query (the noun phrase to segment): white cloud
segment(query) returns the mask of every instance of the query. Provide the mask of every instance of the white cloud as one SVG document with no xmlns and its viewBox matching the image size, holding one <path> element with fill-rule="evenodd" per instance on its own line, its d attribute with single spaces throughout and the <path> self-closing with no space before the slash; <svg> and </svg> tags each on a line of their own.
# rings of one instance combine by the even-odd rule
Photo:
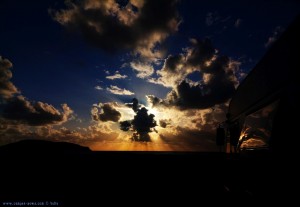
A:
<svg viewBox="0 0 300 207">
<path fill-rule="evenodd" d="M 0 55 L 0 98 L 7 99 L 12 98 L 15 94 L 20 93 L 20 92 L 15 85 L 11 82 L 12 74 L 11 69 L 13 66 L 13 65 L 8 59 L 2 58 Z"/>
<path fill-rule="evenodd" d="M 131 68 L 136 71 L 137 71 L 137 76 L 138 78 L 142 78 L 142 79 L 146 78 L 150 76 L 154 73 L 154 69 L 152 65 L 148 63 L 136 62 L 134 61 L 130 63 Z"/>
<path fill-rule="evenodd" d="M 113 94 L 120 95 L 126 95 L 131 96 L 129 95 L 134 95 L 134 93 L 124 88 L 125 89 L 122 89 L 117 86 L 110 85 L 112 86 L 108 87 L 107 88 L 106 90 Z"/>
<path fill-rule="evenodd" d="M 95 85 L 95 89 L 98 90 L 103 90 L 103 88 L 102 87 L 97 85 L 96 87 Z"/>
<path fill-rule="evenodd" d="M 115 74 L 110 76 L 106 76 L 106 79 L 114 80 L 115 79 L 124 79 L 128 77 L 127 75 L 122 75 L 118 72 L 120 71 L 116 71 L 116 73 Z"/>
</svg>

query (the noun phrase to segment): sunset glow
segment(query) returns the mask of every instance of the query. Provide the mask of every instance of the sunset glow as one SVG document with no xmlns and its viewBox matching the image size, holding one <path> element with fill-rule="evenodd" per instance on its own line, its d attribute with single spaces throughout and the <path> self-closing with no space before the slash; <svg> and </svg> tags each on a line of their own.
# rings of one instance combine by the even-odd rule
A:
<svg viewBox="0 0 300 207">
<path fill-rule="evenodd" d="M 0 146 L 26 139 L 37 139 L 73 143 L 89 147 L 93 150 L 120 151 L 218 151 L 215 141 L 216 126 L 225 121 L 230 100 L 241 82 L 276 40 L 299 11 L 299 2 L 290 2 L 289 4 L 268 2 L 242 3 L 238 1 L 228 7 L 228 3 L 221 1 L 135 0 L 110 0 L 54 1 L 48 0 L 35 2 L 34 7 L 26 1 L 5 1 L 0 3 L 0 139 Z"/>
</svg>

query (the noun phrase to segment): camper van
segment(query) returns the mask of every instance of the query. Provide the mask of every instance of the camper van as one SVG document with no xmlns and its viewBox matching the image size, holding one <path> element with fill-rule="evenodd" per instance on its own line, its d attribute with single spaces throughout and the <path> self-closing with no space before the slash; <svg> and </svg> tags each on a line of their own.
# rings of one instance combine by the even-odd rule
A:
<svg viewBox="0 0 300 207">
<path fill-rule="evenodd" d="M 239 86 L 230 103 L 227 116 L 227 120 L 230 136 L 230 143 L 242 154 L 256 154 L 261 152 L 265 153 L 280 154 L 295 152 L 297 138 L 299 139 L 299 133 L 300 125 L 298 124 L 300 105 L 299 99 L 300 93 L 299 81 L 300 63 L 300 16 L 298 16 L 294 22 L 290 25 L 277 41 L 267 52 L 261 60 L 248 75 Z"/>
</svg>

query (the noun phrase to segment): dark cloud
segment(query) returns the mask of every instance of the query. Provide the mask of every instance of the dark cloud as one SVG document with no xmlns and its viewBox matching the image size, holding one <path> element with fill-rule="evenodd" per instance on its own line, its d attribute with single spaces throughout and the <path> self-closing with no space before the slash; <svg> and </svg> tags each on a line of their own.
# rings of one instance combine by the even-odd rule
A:
<svg viewBox="0 0 300 207">
<path fill-rule="evenodd" d="M 203 68 L 202 71 L 206 75 L 202 83 L 194 85 L 185 80 L 178 85 L 168 94 L 166 99 L 162 100 L 154 96 L 147 96 L 149 102 L 153 105 L 176 106 L 182 109 L 186 109 L 193 108 L 203 109 L 215 106 L 216 104 L 220 104 L 225 102 L 231 98 L 235 91 L 235 87 L 237 83 L 235 75 L 235 70 L 232 65 L 229 58 L 225 56 L 220 56 L 215 59 L 209 66 Z"/>
<path fill-rule="evenodd" d="M 239 28 L 241 25 L 243 21 L 243 20 L 239 18 L 235 21 L 234 26 L 237 28 Z"/>
<path fill-rule="evenodd" d="M 170 120 L 162 119 L 160 120 L 159 121 L 159 126 L 163 128 L 165 128 L 170 124 Z"/>
<path fill-rule="evenodd" d="M 216 50 L 209 39 L 200 40 L 196 39 L 190 39 L 192 46 L 185 49 L 185 53 L 177 55 L 170 56 L 166 59 L 163 68 L 157 72 L 160 76 L 156 81 L 157 84 L 161 84 L 166 86 L 170 86 L 174 89 L 169 93 L 165 99 L 160 99 L 154 96 L 149 95 L 147 96 L 148 102 L 155 106 L 159 105 L 170 106 L 176 106 L 182 109 L 188 109 L 192 108 L 199 109 L 204 109 L 212 107 L 218 104 L 222 104 L 229 100 L 235 91 L 235 87 L 239 84 L 236 75 L 239 66 L 239 62 L 231 60 L 229 57 L 218 55 Z M 192 81 L 186 78 L 194 72 L 198 72 L 200 81 L 196 82 Z"/>
<path fill-rule="evenodd" d="M 265 44 L 266 49 L 267 48 L 270 47 L 273 43 L 277 41 L 277 40 L 284 30 L 281 26 L 277 26 L 273 32 L 274 33 L 270 36 Z"/>
<path fill-rule="evenodd" d="M 152 104 L 152 106 L 154 106 L 158 105 L 163 102 L 163 100 L 153 95 L 146 95 L 147 101 L 147 102 Z"/>
<path fill-rule="evenodd" d="M 13 97 L 14 94 L 19 93 L 18 89 L 16 87 L 10 80 L 12 77 L 12 73 L 10 69 L 12 68 L 13 64 L 7 59 L 5 59 L 0 56 L 0 98 L 5 99 L 3 100 Z"/>
<path fill-rule="evenodd" d="M 146 142 L 151 141 L 150 137 L 148 133 L 156 129 L 154 129 L 157 124 L 155 120 L 154 119 L 155 116 L 152 114 L 148 114 L 148 110 L 144 107 L 140 108 L 135 108 L 139 106 L 138 101 L 137 99 L 133 99 L 132 108 L 136 113 L 133 120 L 129 120 L 121 122 L 120 123 L 120 129 L 124 131 L 127 131 L 132 130 L 134 133 L 132 139 L 134 141 L 142 141 Z"/>
<path fill-rule="evenodd" d="M 39 101 L 37 102 L 27 100 L 26 97 L 22 96 L 20 92 L 16 87 L 10 80 L 12 77 L 12 73 L 9 69 L 12 67 L 12 63 L 7 59 L 3 59 L 0 55 L 0 97 L 4 101 L 0 101 L 1 107 L 1 113 L 0 118 L 3 118 L 13 125 L 22 124 L 33 126 L 51 125 L 54 124 L 56 125 L 61 124 L 69 120 L 73 113 L 72 109 L 66 104 L 62 104 L 62 110 L 59 110 L 50 104 L 44 103 Z"/>
<path fill-rule="evenodd" d="M 41 102 L 32 102 L 28 101 L 25 97 L 21 96 L 17 96 L 7 100 L 2 113 L 2 117 L 8 120 L 15 121 L 16 123 L 20 123 L 33 126 L 38 126 L 56 124 L 61 124 L 67 121 L 72 116 L 73 112 L 67 104 L 62 104 L 62 111 L 57 110 L 56 108 L 49 104 Z"/>
<path fill-rule="evenodd" d="M 127 120 L 125 121 L 121 121 L 120 124 L 120 129 L 124 131 L 129 131 L 130 130 L 132 125 L 131 122 L 132 121 Z"/>
<path fill-rule="evenodd" d="M 99 106 L 93 106 L 91 113 L 92 115 L 92 119 L 96 121 L 101 121 L 106 122 L 108 121 L 117 122 L 119 121 L 121 117 L 121 113 L 114 108 L 117 105 L 114 103 L 107 103 L 103 104 L 99 104 Z"/>
<path fill-rule="evenodd" d="M 174 87 L 179 84 L 190 74 L 196 71 L 201 71 L 205 67 L 206 67 L 208 63 L 212 61 L 217 54 L 217 53 L 210 40 L 206 38 L 206 39 L 202 40 L 193 38 L 190 41 L 191 46 L 187 48 L 183 49 L 183 53 L 175 55 L 170 55 L 166 58 L 162 69 L 157 71 L 157 73 L 160 77 L 156 80 L 152 79 L 148 82 L 150 82 L 163 85 L 167 87 Z"/>
<path fill-rule="evenodd" d="M 165 61 L 163 69 L 168 71 L 172 73 L 174 73 L 178 72 L 178 67 L 176 67 L 184 61 L 184 57 L 181 53 L 180 55 L 169 55 L 167 59 Z"/>
<path fill-rule="evenodd" d="M 176 127 L 175 132 L 176 130 L 176 134 L 172 133 L 164 133 L 160 134 L 160 138 L 166 143 L 171 145 L 175 145 L 179 146 L 176 148 L 182 149 L 186 151 L 208 151 L 212 152 L 213 151 L 217 151 L 217 148 L 215 142 L 215 134 L 213 133 L 195 129 L 188 129 L 180 127 Z"/>
<path fill-rule="evenodd" d="M 85 39 L 93 45 L 108 51 L 114 51 L 122 49 L 132 49 L 138 54 L 148 57 L 155 53 L 156 44 L 160 43 L 171 33 L 176 31 L 180 20 L 178 14 L 176 7 L 177 1 L 171 0 L 166 0 L 162 1 L 156 0 L 145 0 L 143 1 L 131 0 L 120 3 L 120 1 L 110 0 L 103 1 L 95 0 L 85 0 L 83 1 L 68 1 L 67 9 L 59 11 L 51 11 L 52 14 L 55 20 L 66 27 L 75 29 L 81 32 Z"/>
<path fill-rule="evenodd" d="M 211 26 L 215 23 L 220 20 L 221 17 L 220 16 L 218 13 L 219 12 L 211 12 L 207 13 L 206 17 L 205 22 L 207 26 Z"/>
<path fill-rule="evenodd" d="M 211 58 L 215 55 L 216 51 L 214 48 L 210 39 L 207 38 L 203 40 L 195 39 L 191 39 L 192 47 L 187 50 L 186 67 L 200 67 L 207 61 L 211 60 Z"/>
</svg>

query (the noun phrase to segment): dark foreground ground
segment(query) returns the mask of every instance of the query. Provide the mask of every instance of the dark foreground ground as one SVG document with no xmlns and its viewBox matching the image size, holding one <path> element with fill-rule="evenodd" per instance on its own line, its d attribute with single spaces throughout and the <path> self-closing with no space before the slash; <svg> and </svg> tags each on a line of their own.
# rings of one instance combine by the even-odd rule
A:
<svg viewBox="0 0 300 207">
<path fill-rule="evenodd" d="M 124 205 L 157 206 L 176 204 L 186 206 L 210 206 L 215 203 L 219 203 L 244 206 L 253 202 L 259 206 L 262 201 L 271 204 L 281 200 L 286 204 L 295 197 L 293 187 L 294 183 L 293 170 L 286 161 L 270 156 L 256 156 L 256 158 L 244 158 L 217 153 L 135 152 L 93 152 L 86 148 L 71 144 L 63 143 L 54 143 L 42 141 L 25 141 L 0 147 L 0 206 L 13 206 L 8 202 L 23 202 L 24 206 L 29 206 L 29 202 L 40 202 L 41 206 L 51 206 L 50 201 L 53 205 L 64 206 L 115 206 L 120 203 Z"/>
</svg>

